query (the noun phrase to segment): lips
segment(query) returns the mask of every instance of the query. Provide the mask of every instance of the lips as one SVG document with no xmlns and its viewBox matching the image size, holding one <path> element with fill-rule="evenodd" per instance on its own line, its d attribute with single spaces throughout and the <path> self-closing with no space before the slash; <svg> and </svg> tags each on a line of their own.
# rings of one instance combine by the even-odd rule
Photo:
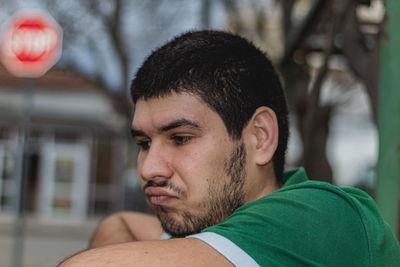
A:
<svg viewBox="0 0 400 267">
<path fill-rule="evenodd" d="M 168 192 L 163 189 L 155 187 L 149 187 L 145 189 L 145 194 L 149 200 L 153 205 L 160 205 L 165 204 L 169 201 L 173 199 L 177 199 L 177 196 L 174 195 Z"/>
</svg>

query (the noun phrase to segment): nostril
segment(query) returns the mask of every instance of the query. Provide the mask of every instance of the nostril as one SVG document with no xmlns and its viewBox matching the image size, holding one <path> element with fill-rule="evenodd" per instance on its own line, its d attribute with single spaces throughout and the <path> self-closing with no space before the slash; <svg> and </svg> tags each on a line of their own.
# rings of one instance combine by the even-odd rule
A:
<svg viewBox="0 0 400 267">
<path fill-rule="evenodd" d="M 155 177 L 150 181 L 155 185 L 160 186 L 164 186 L 169 183 L 168 182 L 168 181 L 166 177 Z"/>
<path fill-rule="evenodd" d="M 164 187 L 168 186 L 169 182 L 169 180 L 163 179 L 160 181 L 156 182 L 155 180 L 151 180 L 147 182 L 143 189 L 146 189 L 148 187 L 152 187 L 150 186 L 157 187 Z"/>
</svg>

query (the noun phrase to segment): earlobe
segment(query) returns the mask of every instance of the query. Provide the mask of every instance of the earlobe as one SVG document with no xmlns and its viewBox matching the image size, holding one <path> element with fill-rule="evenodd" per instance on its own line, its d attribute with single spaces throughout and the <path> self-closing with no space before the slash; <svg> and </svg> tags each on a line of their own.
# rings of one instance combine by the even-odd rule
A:
<svg viewBox="0 0 400 267">
<path fill-rule="evenodd" d="M 260 165 L 264 165 L 270 162 L 272 159 L 278 144 L 278 137 L 279 133 L 277 120 L 275 112 L 271 109 L 267 107 L 259 107 L 254 113 L 251 122 L 253 130 L 254 135 L 256 140 L 255 152 L 255 156 L 256 164 Z"/>
</svg>

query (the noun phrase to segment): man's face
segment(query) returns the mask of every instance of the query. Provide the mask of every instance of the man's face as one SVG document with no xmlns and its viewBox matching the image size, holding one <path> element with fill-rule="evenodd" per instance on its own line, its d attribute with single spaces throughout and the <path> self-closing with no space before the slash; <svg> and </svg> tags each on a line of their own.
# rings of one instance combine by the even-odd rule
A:
<svg viewBox="0 0 400 267">
<path fill-rule="evenodd" d="M 246 151 L 243 141 L 232 141 L 220 116 L 196 97 L 188 94 L 173 94 L 169 96 L 137 101 L 132 126 L 132 132 L 136 142 L 140 148 L 138 159 L 138 171 L 140 182 L 150 206 L 155 210 L 165 230 L 175 236 L 183 236 L 198 232 L 207 227 L 224 221 L 235 209 L 243 204 L 245 196 L 244 192 Z"/>
</svg>

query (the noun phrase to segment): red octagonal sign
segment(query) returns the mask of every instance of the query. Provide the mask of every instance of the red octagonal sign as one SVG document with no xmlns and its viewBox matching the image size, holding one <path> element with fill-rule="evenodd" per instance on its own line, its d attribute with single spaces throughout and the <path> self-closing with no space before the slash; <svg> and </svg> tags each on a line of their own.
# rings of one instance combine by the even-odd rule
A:
<svg viewBox="0 0 400 267">
<path fill-rule="evenodd" d="M 42 75 L 54 65 L 61 55 L 62 33 L 60 26 L 57 23 L 49 14 L 42 11 L 34 10 L 26 11 L 15 13 L 6 25 L 1 44 L 1 60 L 4 66 L 14 75 L 20 77 L 38 77 Z"/>
</svg>

